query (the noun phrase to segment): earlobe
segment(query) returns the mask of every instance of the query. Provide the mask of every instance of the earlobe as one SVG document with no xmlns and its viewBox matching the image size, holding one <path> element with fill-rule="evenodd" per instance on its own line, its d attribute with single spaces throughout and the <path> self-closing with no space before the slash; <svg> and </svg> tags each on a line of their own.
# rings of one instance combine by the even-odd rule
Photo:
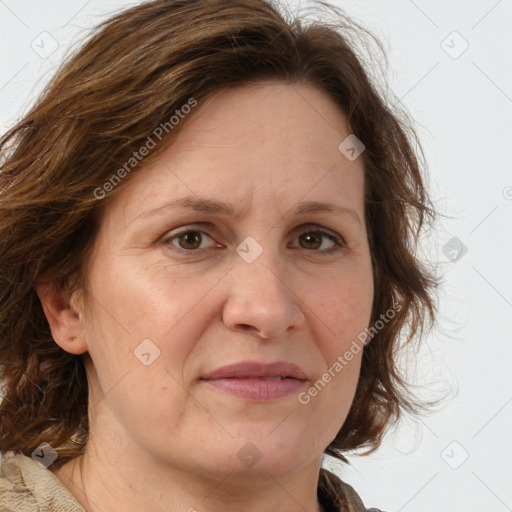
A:
<svg viewBox="0 0 512 512">
<path fill-rule="evenodd" d="M 81 292 L 77 291 L 70 295 L 65 293 L 57 287 L 54 283 L 44 282 L 36 285 L 36 289 L 44 312 L 50 327 L 53 338 L 58 345 L 67 352 L 74 354 L 82 354 L 87 352 L 87 344 L 84 334 L 82 308 L 82 301 L 78 299 Z"/>
</svg>

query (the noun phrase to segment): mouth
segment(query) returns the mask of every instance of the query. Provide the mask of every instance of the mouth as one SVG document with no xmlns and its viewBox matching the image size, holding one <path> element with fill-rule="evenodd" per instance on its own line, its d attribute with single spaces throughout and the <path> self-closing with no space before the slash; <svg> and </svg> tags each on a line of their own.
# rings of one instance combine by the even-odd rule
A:
<svg viewBox="0 0 512 512">
<path fill-rule="evenodd" d="M 267 364 L 251 361 L 247 361 L 222 367 L 200 379 L 218 391 L 233 395 L 244 399 L 263 402 L 281 399 L 297 393 L 307 382 L 306 375 L 300 367 L 291 363 L 279 362 Z"/>
</svg>

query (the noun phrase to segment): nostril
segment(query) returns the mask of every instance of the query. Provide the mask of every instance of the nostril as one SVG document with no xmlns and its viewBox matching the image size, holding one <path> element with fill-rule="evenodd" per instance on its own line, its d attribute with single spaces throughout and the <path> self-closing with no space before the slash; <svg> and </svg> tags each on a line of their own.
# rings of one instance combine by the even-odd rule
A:
<svg viewBox="0 0 512 512">
<path fill-rule="evenodd" d="M 239 325 L 237 327 L 241 330 L 245 332 L 250 332 L 255 331 L 253 332 L 258 333 L 261 338 L 266 339 L 270 339 L 270 337 L 265 335 L 263 332 L 254 326 L 247 324 L 237 324 Z"/>
</svg>

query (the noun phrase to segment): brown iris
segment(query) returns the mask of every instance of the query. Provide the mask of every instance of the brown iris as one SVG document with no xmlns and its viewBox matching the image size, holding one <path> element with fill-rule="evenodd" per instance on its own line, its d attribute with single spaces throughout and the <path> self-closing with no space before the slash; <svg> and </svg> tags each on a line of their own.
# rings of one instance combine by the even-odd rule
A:
<svg viewBox="0 0 512 512">
<path fill-rule="evenodd" d="M 316 249 L 321 246 L 322 240 L 322 236 L 316 233 L 312 232 L 309 232 L 304 234 L 299 237 L 301 240 L 305 240 L 307 245 L 305 246 L 303 245 L 304 248 L 312 249 Z"/>
<path fill-rule="evenodd" d="M 199 248 L 202 240 L 202 235 L 197 231 L 191 231 L 181 235 L 179 245 L 184 249 L 191 249 L 193 250 Z"/>
</svg>

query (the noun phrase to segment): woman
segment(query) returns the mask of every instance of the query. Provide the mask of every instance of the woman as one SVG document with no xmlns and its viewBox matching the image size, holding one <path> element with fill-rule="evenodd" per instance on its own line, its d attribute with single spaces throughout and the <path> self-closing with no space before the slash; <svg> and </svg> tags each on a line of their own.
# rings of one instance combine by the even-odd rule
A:
<svg viewBox="0 0 512 512">
<path fill-rule="evenodd" d="M 350 25 L 339 10 L 325 6 L 339 24 L 293 19 L 265 0 L 182 0 L 148 2 L 127 10 L 102 24 L 78 53 L 63 66 L 28 114 L 1 139 L 0 316 L 1 370 L 4 398 L 0 405 L 0 448 L 3 454 L 0 507 L 1 511 L 230 511 L 366 511 L 355 490 L 321 467 L 323 454 L 348 462 L 343 454 L 360 447 L 372 452 L 402 410 L 419 410 L 396 366 L 395 353 L 401 342 L 422 335 L 425 320 L 434 318 L 433 279 L 414 256 L 414 243 L 425 221 L 434 219 L 412 142 L 414 133 L 388 109 L 371 84 L 346 35 Z"/>
</svg>

